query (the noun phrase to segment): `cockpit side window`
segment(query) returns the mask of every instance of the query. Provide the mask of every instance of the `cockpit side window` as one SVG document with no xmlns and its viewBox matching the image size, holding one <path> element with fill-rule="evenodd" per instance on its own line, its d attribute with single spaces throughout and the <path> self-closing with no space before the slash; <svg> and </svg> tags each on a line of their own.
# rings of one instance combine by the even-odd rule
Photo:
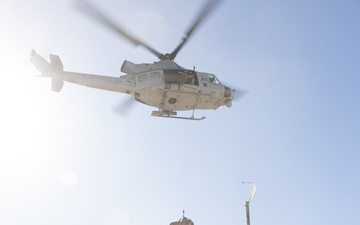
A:
<svg viewBox="0 0 360 225">
<path fill-rule="evenodd" d="M 221 83 L 219 81 L 214 74 L 208 74 L 208 76 L 210 83 L 219 84 Z"/>
</svg>

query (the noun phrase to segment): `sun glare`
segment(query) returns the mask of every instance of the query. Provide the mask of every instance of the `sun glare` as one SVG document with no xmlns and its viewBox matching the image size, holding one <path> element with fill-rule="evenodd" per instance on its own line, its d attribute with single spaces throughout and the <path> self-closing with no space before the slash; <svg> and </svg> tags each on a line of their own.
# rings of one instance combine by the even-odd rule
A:
<svg viewBox="0 0 360 225">
<path fill-rule="evenodd" d="M 0 43 L 1 50 L 0 57 L 0 61 L 5 63 L 0 66 L 0 75 L 1 79 L 0 88 L 1 115 L 0 120 L 0 134 L 1 138 L 0 145 L 0 182 L 27 179 L 33 175 L 45 162 L 50 156 L 47 147 L 49 139 L 47 137 L 48 126 L 47 124 L 50 113 L 46 103 L 49 101 L 49 97 L 44 95 L 44 82 L 36 82 L 37 79 L 31 76 L 36 73 L 32 67 L 25 53 L 18 54 L 14 48 Z"/>
<path fill-rule="evenodd" d="M 76 184 L 78 180 L 77 176 L 75 172 L 71 170 L 64 170 L 61 174 L 61 181 L 62 181 L 64 185 L 68 186 L 72 186 Z"/>
</svg>

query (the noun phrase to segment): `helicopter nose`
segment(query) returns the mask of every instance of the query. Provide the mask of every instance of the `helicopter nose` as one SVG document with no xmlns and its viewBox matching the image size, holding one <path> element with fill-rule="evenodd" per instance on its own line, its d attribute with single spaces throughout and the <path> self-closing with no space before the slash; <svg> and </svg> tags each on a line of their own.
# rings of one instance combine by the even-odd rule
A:
<svg viewBox="0 0 360 225">
<path fill-rule="evenodd" d="M 234 98 L 234 94 L 235 90 L 233 89 L 228 88 L 230 87 L 225 86 L 225 88 L 224 97 L 227 98 L 225 102 L 225 104 L 227 107 L 231 107 L 232 105 L 232 101 Z"/>
<path fill-rule="evenodd" d="M 229 98 L 229 97 L 233 97 L 234 95 L 234 90 L 233 90 L 226 86 L 224 86 L 225 88 L 224 97 Z"/>
</svg>

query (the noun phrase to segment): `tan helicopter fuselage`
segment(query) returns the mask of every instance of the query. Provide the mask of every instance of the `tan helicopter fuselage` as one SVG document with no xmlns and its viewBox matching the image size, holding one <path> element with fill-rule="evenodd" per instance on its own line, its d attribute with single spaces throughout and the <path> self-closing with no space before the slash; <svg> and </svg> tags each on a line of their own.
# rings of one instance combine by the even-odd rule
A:
<svg viewBox="0 0 360 225">
<path fill-rule="evenodd" d="M 63 66 L 59 57 L 55 55 L 50 55 L 50 63 L 33 51 L 31 58 L 32 63 L 39 69 L 44 76 L 48 76 L 52 78 L 52 91 L 60 91 L 65 81 L 89 87 L 106 90 L 130 94 L 134 96 L 137 101 L 158 108 L 162 111 L 176 111 L 200 109 L 215 109 L 225 105 L 230 107 L 234 95 L 234 91 L 221 84 L 218 80 L 215 75 L 182 68 L 171 60 L 164 60 L 151 64 L 134 64 L 128 61 L 124 61 L 120 71 L 128 74 L 118 77 L 113 77 L 64 71 Z"/>
</svg>

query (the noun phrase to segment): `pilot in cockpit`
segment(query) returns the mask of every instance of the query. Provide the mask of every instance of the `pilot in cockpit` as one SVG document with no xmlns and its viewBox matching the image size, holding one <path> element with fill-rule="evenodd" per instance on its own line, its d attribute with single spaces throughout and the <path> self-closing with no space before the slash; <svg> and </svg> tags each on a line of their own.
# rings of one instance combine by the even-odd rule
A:
<svg viewBox="0 0 360 225">
<path fill-rule="evenodd" d="M 214 83 L 214 79 L 215 81 L 214 76 L 215 75 L 210 74 L 207 76 L 209 77 L 210 83 Z"/>
</svg>

